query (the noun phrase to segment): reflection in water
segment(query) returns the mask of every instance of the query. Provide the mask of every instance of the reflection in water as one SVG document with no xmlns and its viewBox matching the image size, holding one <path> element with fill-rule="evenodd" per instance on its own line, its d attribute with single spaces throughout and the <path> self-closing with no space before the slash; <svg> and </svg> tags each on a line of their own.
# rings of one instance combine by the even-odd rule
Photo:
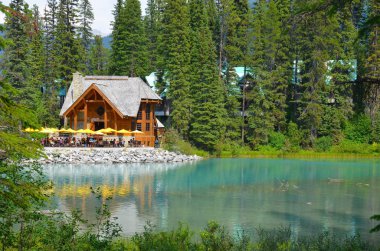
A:
<svg viewBox="0 0 380 251">
<path fill-rule="evenodd" d="M 55 182 L 54 201 L 60 210 L 69 211 L 75 208 L 81 209 L 88 220 L 94 220 L 97 203 L 89 187 L 100 187 L 103 200 L 111 195 L 110 209 L 113 215 L 117 216 L 127 236 L 142 230 L 148 220 L 163 230 L 171 229 L 177 226 L 179 221 L 188 223 L 192 229 L 197 230 L 205 226 L 208 220 L 216 220 L 233 231 L 245 230 L 251 233 L 256 227 L 273 228 L 283 225 L 290 227 L 294 236 L 327 230 L 339 235 L 351 235 L 359 233 L 365 238 L 375 241 L 375 235 L 368 234 L 368 230 L 376 224 L 368 219 L 372 215 L 380 212 L 380 168 L 379 161 L 319 161 L 252 159 L 213 159 L 189 164 L 135 164 L 101 165 L 47 165 L 44 172 Z"/>
</svg>

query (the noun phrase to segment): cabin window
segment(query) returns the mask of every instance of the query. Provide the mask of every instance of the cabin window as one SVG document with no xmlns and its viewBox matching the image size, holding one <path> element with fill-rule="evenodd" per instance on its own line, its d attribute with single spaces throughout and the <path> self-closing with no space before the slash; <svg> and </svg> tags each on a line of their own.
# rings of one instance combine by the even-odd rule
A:
<svg viewBox="0 0 380 251">
<path fill-rule="evenodd" d="M 146 123 L 146 131 L 150 131 L 150 123 Z"/>
<path fill-rule="evenodd" d="M 142 120 L 142 111 L 140 110 L 138 111 L 137 120 Z"/>
<path fill-rule="evenodd" d="M 137 128 L 136 129 L 140 131 L 142 130 L 142 124 L 141 123 L 137 123 Z"/>
<path fill-rule="evenodd" d="M 105 110 L 103 106 L 99 106 L 96 110 L 96 112 L 99 116 L 103 116 L 105 112 Z"/>
<path fill-rule="evenodd" d="M 150 104 L 146 104 L 146 120 L 150 120 L 150 116 L 151 108 Z"/>
</svg>

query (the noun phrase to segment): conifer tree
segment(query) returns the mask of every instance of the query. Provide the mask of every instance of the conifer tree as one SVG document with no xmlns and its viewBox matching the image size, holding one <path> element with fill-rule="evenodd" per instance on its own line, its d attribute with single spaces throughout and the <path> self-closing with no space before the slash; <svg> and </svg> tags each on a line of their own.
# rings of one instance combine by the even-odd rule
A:
<svg viewBox="0 0 380 251">
<path fill-rule="evenodd" d="M 147 73 L 147 56 L 147 41 L 144 30 L 144 27 L 141 14 L 141 6 L 139 0 L 127 0 L 125 4 L 124 10 L 124 19 L 122 34 L 124 40 L 120 49 L 124 51 L 125 53 L 123 60 L 125 67 L 122 71 L 124 71 L 126 75 L 133 77 L 139 76 L 144 77 Z"/>
<path fill-rule="evenodd" d="M 111 74 L 116 75 L 127 75 L 133 77 L 146 75 L 148 71 L 147 66 L 147 59 L 148 55 L 147 46 L 147 40 L 145 36 L 144 27 L 141 15 L 141 8 L 139 0 L 127 0 L 124 5 L 121 1 L 116 5 L 114 26 L 112 46 L 112 59 Z"/>
<path fill-rule="evenodd" d="M 224 135 L 225 127 L 223 121 L 226 114 L 224 108 L 222 83 L 218 77 L 218 69 L 215 64 L 216 60 L 215 47 L 212 38 L 212 33 L 209 27 L 209 21 L 207 16 L 206 7 L 203 0 L 192 0 L 190 3 L 191 29 L 192 27 L 191 71 L 192 75 L 191 84 L 191 97 L 193 102 L 192 111 L 192 117 L 190 129 L 190 140 L 197 146 L 211 151 L 215 150 L 216 146 L 221 140 Z"/>
<path fill-rule="evenodd" d="M 90 58 L 90 69 L 89 67 L 90 74 L 95 75 L 106 75 L 108 70 L 108 53 L 109 55 L 108 49 L 103 46 L 103 42 L 102 37 L 97 35 L 95 38 L 94 44 L 91 46 L 90 51 L 89 60 Z"/>
<path fill-rule="evenodd" d="M 380 34 L 380 23 L 374 23 L 368 30 L 365 43 L 365 52 L 363 66 L 362 79 L 364 86 L 365 90 L 365 94 L 363 98 L 366 104 L 366 110 L 369 115 L 373 124 L 376 118 L 376 114 L 380 108 L 380 89 L 379 85 L 380 77 Z M 379 1 L 373 0 L 368 1 L 369 15 L 367 20 L 375 18 L 376 16 L 379 17 L 380 13 L 380 5 Z"/>
<path fill-rule="evenodd" d="M 160 31 L 160 26 L 162 19 L 162 12 L 163 6 L 162 0 L 149 0 L 147 3 L 146 14 L 144 18 L 144 24 L 147 41 L 147 45 L 149 57 L 148 63 L 149 65 L 149 72 L 154 71 L 157 67 L 157 59 L 159 52 L 158 38 Z"/>
<path fill-rule="evenodd" d="M 248 117 L 248 125 L 250 129 L 248 134 L 250 143 L 255 146 L 268 143 L 268 136 L 273 131 L 286 131 L 286 92 L 289 81 L 288 77 L 290 65 L 289 64 L 290 59 L 288 53 L 288 40 L 282 32 L 283 26 L 276 2 L 258 1 L 254 9 L 253 26 L 252 24 L 253 32 L 253 59 L 251 67 L 254 77 L 251 89 L 248 94 L 249 108 L 249 112 L 252 116 Z"/>
<path fill-rule="evenodd" d="M 56 48 L 55 44 L 56 42 L 57 24 L 58 0 L 47 0 L 47 8 L 44 9 L 43 35 L 44 53 L 45 62 L 44 65 L 44 78 L 43 82 L 45 83 L 46 87 L 53 88 L 52 84 L 57 77 L 57 55 L 55 49 Z"/>
<path fill-rule="evenodd" d="M 82 45 L 85 49 L 87 53 L 88 52 L 90 48 L 91 42 L 93 35 L 91 26 L 93 22 L 94 18 L 93 9 L 90 1 L 88 0 L 81 0 L 80 4 L 79 19 L 79 24 L 78 31 L 80 35 L 82 41 Z"/>
<path fill-rule="evenodd" d="M 47 112 L 47 107 L 45 107 L 43 100 L 42 92 L 45 72 L 44 73 L 45 67 L 44 68 L 45 58 L 43 40 L 43 25 L 37 5 L 34 5 L 32 11 L 32 19 L 35 26 L 35 31 L 31 39 L 31 43 L 30 54 L 28 58 L 30 69 L 32 73 L 29 77 L 28 81 L 29 85 L 26 89 L 30 94 L 32 103 L 31 107 L 37 116 L 38 120 L 43 123 L 45 119 L 49 115 Z"/>
<path fill-rule="evenodd" d="M 15 99 L 19 102 L 28 103 L 30 104 L 29 94 L 26 88 L 28 84 L 28 80 L 30 75 L 30 67 L 28 64 L 28 60 L 30 48 L 30 39 L 28 35 L 31 31 L 30 20 L 30 12 L 27 4 L 22 0 L 12 0 L 9 6 L 13 9 L 16 15 L 7 16 L 5 22 L 5 37 L 13 42 L 4 50 L 3 69 L 3 74 L 7 81 L 19 92 Z"/>
<path fill-rule="evenodd" d="M 93 36 L 91 25 L 92 25 L 94 18 L 93 9 L 90 1 L 88 0 L 81 0 L 79 7 L 80 8 L 79 13 L 79 26 L 77 30 L 79 34 L 82 48 L 84 48 L 84 62 L 86 66 L 87 71 L 89 70 L 90 64 L 89 53 Z"/>
<path fill-rule="evenodd" d="M 300 28 L 299 38 L 301 41 L 301 50 L 304 67 L 301 76 L 302 80 L 300 84 L 301 99 L 298 107 L 299 115 L 299 124 L 304 133 L 303 144 L 304 147 L 312 147 L 318 135 L 320 127 L 322 126 L 322 120 L 325 108 L 328 103 L 328 87 L 326 83 L 327 63 L 331 58 L 331 52 L 335 49 L 336 39 L 336 33 L 339 26 L 337 19 L 329 16 L 325 13 L 318 13 L 315 15 L 311 16 L 304 20 Z M 306 37 L 304 33 L 308 34 Z"/>
<path fill-rule="evenodd" d="M 124 52 L 121 50 L 123 41 L 122 30 L 124 20 L 122 19 L 124 18 L 123 14 L 124 1 L 122 0 L 117 0 L 117 2 L 115 6 L 115 10 L 113 12 L 114 17 L 112 33 L 111 53 L 109 73 L 112 74 L 119 72 L 121 72 L 121 70 L 123 66 L 123 60 L 122 62 L 123 54 Z"/>
<path fill-rule="evenodd" d="M 318 136 L 332 136 L 336 143 L 343 137 L 342 133 L 343 133 L 344 126 L 352 116 L 353 111 L 352 102 L 352 76 L 355 72 L 356 62 L 354 52 L 354 42 L 356 38 L 356 31 L 349 13 L 349 9 L 347 7 L 338 11 L 331 19 L 335 20 L 334 24 L 331 28 L 335 27 L 335 39 L 331 43 L 331 50 L 329 53 L 329 59 L 326 63 L 328 68 L 325 76 L 326 84 L 326 92 L 323 104 L 324 111 L 321 128 L 319 128 Z"/>
<path fill-rule="evenodd" d="M 188 7 L 185 0 L 167 0 L 163 14 L 162 33 L 159 41 L 162 52 L 161 56 L 162 68 L 166 73 L 170 86 L 169 85 L 168 98 L 172 101 L 171 122 L 172 125 L 184 138 L 188 138 L 189 128 L 191 117 L 191 108 L 192 102 L 190 96 L 190 78 L 190 32 Z"/>
<path fill-rule="evenodd" d="M 78 36 L 77 37 L 76 28 L 78 20 L 78 0 L 61 0 L 58 7 L 58 8 L 55 49 L 57 53 L 57 59 L 58 77 L 64 80 L 63 83 L 64 86 L 68 87 L 74 72 L 84 70 L 84 49 Z"/>
</svg>

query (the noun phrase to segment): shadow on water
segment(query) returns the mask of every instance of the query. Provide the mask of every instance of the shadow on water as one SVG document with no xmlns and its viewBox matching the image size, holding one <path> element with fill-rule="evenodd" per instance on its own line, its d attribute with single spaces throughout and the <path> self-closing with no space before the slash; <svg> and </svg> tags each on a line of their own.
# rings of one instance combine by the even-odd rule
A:
<svg viewBox="0 0 380 251">
<path fill-rule="evenodd" d="M 194 163 L 178 164 L 129 164 L 107 165 L 45 165 L 45 174 L 55 182 L 53 206 L 65 211 L 70 211 L 75 208 L 79 208 L 90 221 L 95 219 L 95 208 L 98 203 L 91 194 L 90 187 L 99 187 L 104 198 L 111 196 L 110 208 L 112 213 L 123 227 L 126 236 L 142 230 L 148 220 L 163 230 L 175 228 L 179 221 L 185 222 L 196 231 L 204 227 L 209 220 L 216 220 L 232 231 L 243 228 L 249 231 L 259 226 L 266 229 L 289 226 L 294 234 L 312 234 L 323 231 L 329 231 L 340 236 L 359 233 L 368 240 L 380 242 L 368 232 L 375 224 L 369 220 L 370 216 L 380 212 L 380 161 L 355 160 L 351 161 L 337 161 L 280 159 L 210 159 Z"/>
</svg>

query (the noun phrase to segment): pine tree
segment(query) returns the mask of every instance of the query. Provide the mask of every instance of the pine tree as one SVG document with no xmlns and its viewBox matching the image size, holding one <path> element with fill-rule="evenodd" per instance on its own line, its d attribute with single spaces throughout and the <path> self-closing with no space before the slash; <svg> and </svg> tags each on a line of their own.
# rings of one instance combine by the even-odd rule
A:
<svg viewBox="0 0 380 251">
<path fill-rule="evenodd" d="M 370 28 L 366 38 L 365 48 L 365 53 L 363 65 L 364 65 L 364 70 L 362 74 L 365 90 L 365 94 L 364 99 L 366 103 L 366 108 L 367 112 L 371 118 L 372 122 L 374 122 L 377 112 L 380 108 L 380 89 L 379 85 L 380 77 L 380 34 L 380 23 L 374 23 Z M 369 15 L 367 19 L 368 20 L 380 15 L 380 5 L 379 1 L 374 0 L 370 0 L 368 5 L 369 9 Z"/>
<path fill-rule="evenodd" d="M 318 136 L 332 136 L 336 143 L 343 137 L 342 133 L 344 126 L 352 116 L 353 111 L 352 102 L 353 97 L 352 92 L 351 76 L 354 74 L 356 64 L 354 52 L 354 42 L 356 38 L 356 31 L 349 13 L 349 9 L 345 8 L 337 12 L 337 14 L 330 18 L 336 20 L 331 24 L 335 24 L 331 28 L 335 26 L 335 41 L 332 41 L 329 56 L 330 57 L 326 64 L 328 68 L 325 76 L 326 82 L 326 91 L 324 105 L 324 113 L 321 128 L 319 128 Z"/>
<path fill-rule="evenodd" d="M 133 77 L 140 76 L 144 76 L 148 73 L 147 64 L 148 53 L 147 48 L 147 40 L 145 36 L 144 27 L 141 15 L 141 8 L 139 0 L 126 0 L 124 7 L 122 2 L 118 2 L 116 7 L 112 46 L 112 59 L 111 74 L 116 75 L 127 75 Z"/>
<path fill-rule="evenodd" d="M 90 69 L 90 74 L 95 75 L 106 75 L 108 70 L 108 56 L 109 52 L 108 49 L 103 46 L 103 42 L 102 37 L 97 35 L 95 38 L 94 44 L 91 46 L 90 51 L 89 60 L 90 58 L 90 66 L 89 71 Z"/>
<path fill-rule="evenodd" d="M 147 58 L 148 54 L 147 47 L 147 40 L 145 36 L 144 28 L 142 19 L 141 14 L 141 6 L 139 0 L 127 0 L 124 9 L 125 23 L 123 23 L 123 28 L 122 35 L 124 39 L 121 48 L 125 53 L 123 60 L 125 67 L 126 68 L 122 70 L 126 73 L 124 74 L 132 77 L 139 76 L 144 77 L 147 73 Z"/>
<path fill-rule="evenodd" d="M 196 146 L 212 151 L 216 149 L 216 146 L 221 140 L 224 135 L 225 127 L 223 121 L 225 117 L 226 113 L 224 106 L 222 82 L 218 79 L 218 69 L 215 64 L 216 60 L 215 47 L 212 38 L 212 34 L 210 29 L 205 5 L 203 0 L 192 0 L 190 3 L 191 28 L 192 28 L 191 70 L 192 74 L 191 85 L 191 97 L 193 102 L 192 111 L 192 117 L 190 129 L 190 139 Z"/>
<path fill-rule="evenodd" d="M 32 103 L 31 107 L 37 116 L 38 120 L 44 124 L 46 117 L 50 115 L 47 111 L 47 107 L 44 106 L 42 92 L 45 72 L 44 73 L 45 67 L 44 68 L 45 58 L 43 40 L 43 25 L 37 5 L 34 5 L 32 11 L 33 19 L 33 23 L 35 26 L 35 32 L 32 37 L 31 43 L 30 54 L 28 58 L 28 63 L 30 66 L 30 70 L 32 73 L 29 77 L 28 81 L 28 85 L 26 89 L 30 94 Z"/>
<path fill-rule="evenodd" d="M 79 38 L 78 37 L 76 31 L 76 27 L 78 20 L 78 0 L 61 0 L 58 8 L 55 49 L 57 54 L 57 60 L 58 78 L 63 79 L 63 85 L 68 87 L 74 72 L 84 70 L 84 49 Z"/>
<path fill-rule="evenodd" d="M 91 44 L 93 37 L 92 29 L 91 26 L 93 22 L 94 18 L 94 16 L 92 6 L 89 0 L 81 0 L 79 7 L 80 8 L 79 15 L 79 26 L 77 30 L 79 34 L 81 42 L 82 48 L 84 48 L 84 62 L 86 66 L 86 70 L 88 71 L 90 66 L 89 56 Z"/>
<path fill-rule="evenodd" d="M 121 73 L 123 66 L 123 56 L 124 52 L 121 50 L 123 41 L 122 29 L 124 20 L 123 11 L 124 4 L 123 0 L 117 0 L 117 2 L 115 6 L 115 10 L 113 12 L 114 17 L 112 34 L 111 52 L 109 73 L 112 74 L 117 73 Z"/>
<path fill-rule="evenodd" d="M 78 31 L 80 35 L 82 41 L 82 45 L 86 50 L 86 52 L 88 52 L 90 48 L 91 42 L 93 35 L 91 26 L 93 22 L 94 18 L 93 9 L 91 4 L 89 0 L 81 0 L 79 8 L 80 8 L 79 19 L 79 24 Z"/>
<path fill-rule="evenodd" d="M 28 63 L 28 59 L 30 48 L 30 39 L 29 35 L 32 31 L 30 29 L 30 12 L 27 4 L 22 0 L 12 0 L 9 6 L 17 14 L 6 17 L 5 24 L 5 37 L 13 42 L 5 49 L 3 63 L 3 73 L 6 80 L 19 92 L 15 99 L 19 102 L 21 102 L 25 105 L 31 105 L 28 91 L 26 89 L 28 79 L 31 73 Z"/>
<path fill-rule="evenodd" d="M 301 46 L 299 58 L 302 58 L 304 66 L 301 75 L 302 80 L 300 86 L 301 97 L 298 108 L 299 114 L 299 121 L 300 129 L 304 131 L 303 147 L 312 147 L 319 133 L 320 128 L 323 124 L 323 119 L 326 106 L 329 106 L 329 88 L 326 82 L 327 67 L 327 63 L 331 58 L 332 52 L 335 51 L 338 41 L 336 35 L 339 28 L 339 21 L 333 16 L 329 16 L 325 13 L 318 13 L 305 19 L 301 24 L 298 36 L 301 41 Z M 335 123 L 336 121 L 331 122 Z"/>
<path fill-rule="evenodd" d="M 47 7 L 44 11 L 43 33 L 44 55 L 45 60 L 44 67 L 44 78 L 43 82 L 45 83 L 45 87 L 52 88 L 52 84 L 57 77 L 57 55 L 55 49 L 57 27 L 57 23 L 58 1 L 56 0 L 47 0 Z"/>
<path fill-rule="evenodd" d="M 163 16 L 162 32 L 159 43 L 162 51 L 161 56 L 161 68 L 163 72 L 166 72 L 166 76 L 170 84 L 168 92 L 168 97 L 172 103 L 171 120 L 172 125 L 184 138 L 188 138 L 189 128 L 191 117 L 191 108 L 192 102 L 190 96 L 190 82 L 191 78 L 190 65 L 190 32 L 188 7 L 185 0 L 167 0 Z"/>
<path fill-rule="evenodd" d="M 253 30 L 253 59 L 251 67 L 254 78 L 248 93 L 249 111 L 248 123 L 249 129 L 248 136 L 249 140 L 253 146 L 257 146 L 261 144 L 267 144 L 269 134 L 274 131 L 280 131 L 284 132 L 286 129 L 286 92 L 289 81 L 289 63 L 290 59 L 288 54 L 289 48 L 288 40 L 284 34 L 283 29 L 284 29 L 276 2 L 258 1 L 254 9 L 253 24 L 252 26 Z"/>
<path fill-rule="evenodd" d="M 161 0 L 149 0 L 147 3 L 146 14 L 144 18 L 144 24 L 147 41 L 147 45 L 149 57 L 148 63 L 149 65 L 149 72 L 154 71 L 157 67 L 157 58 L 159 53 L 158 38 L 161 27 L 162 17 L 162 6 L 163 4 Z"/>
</svg>

